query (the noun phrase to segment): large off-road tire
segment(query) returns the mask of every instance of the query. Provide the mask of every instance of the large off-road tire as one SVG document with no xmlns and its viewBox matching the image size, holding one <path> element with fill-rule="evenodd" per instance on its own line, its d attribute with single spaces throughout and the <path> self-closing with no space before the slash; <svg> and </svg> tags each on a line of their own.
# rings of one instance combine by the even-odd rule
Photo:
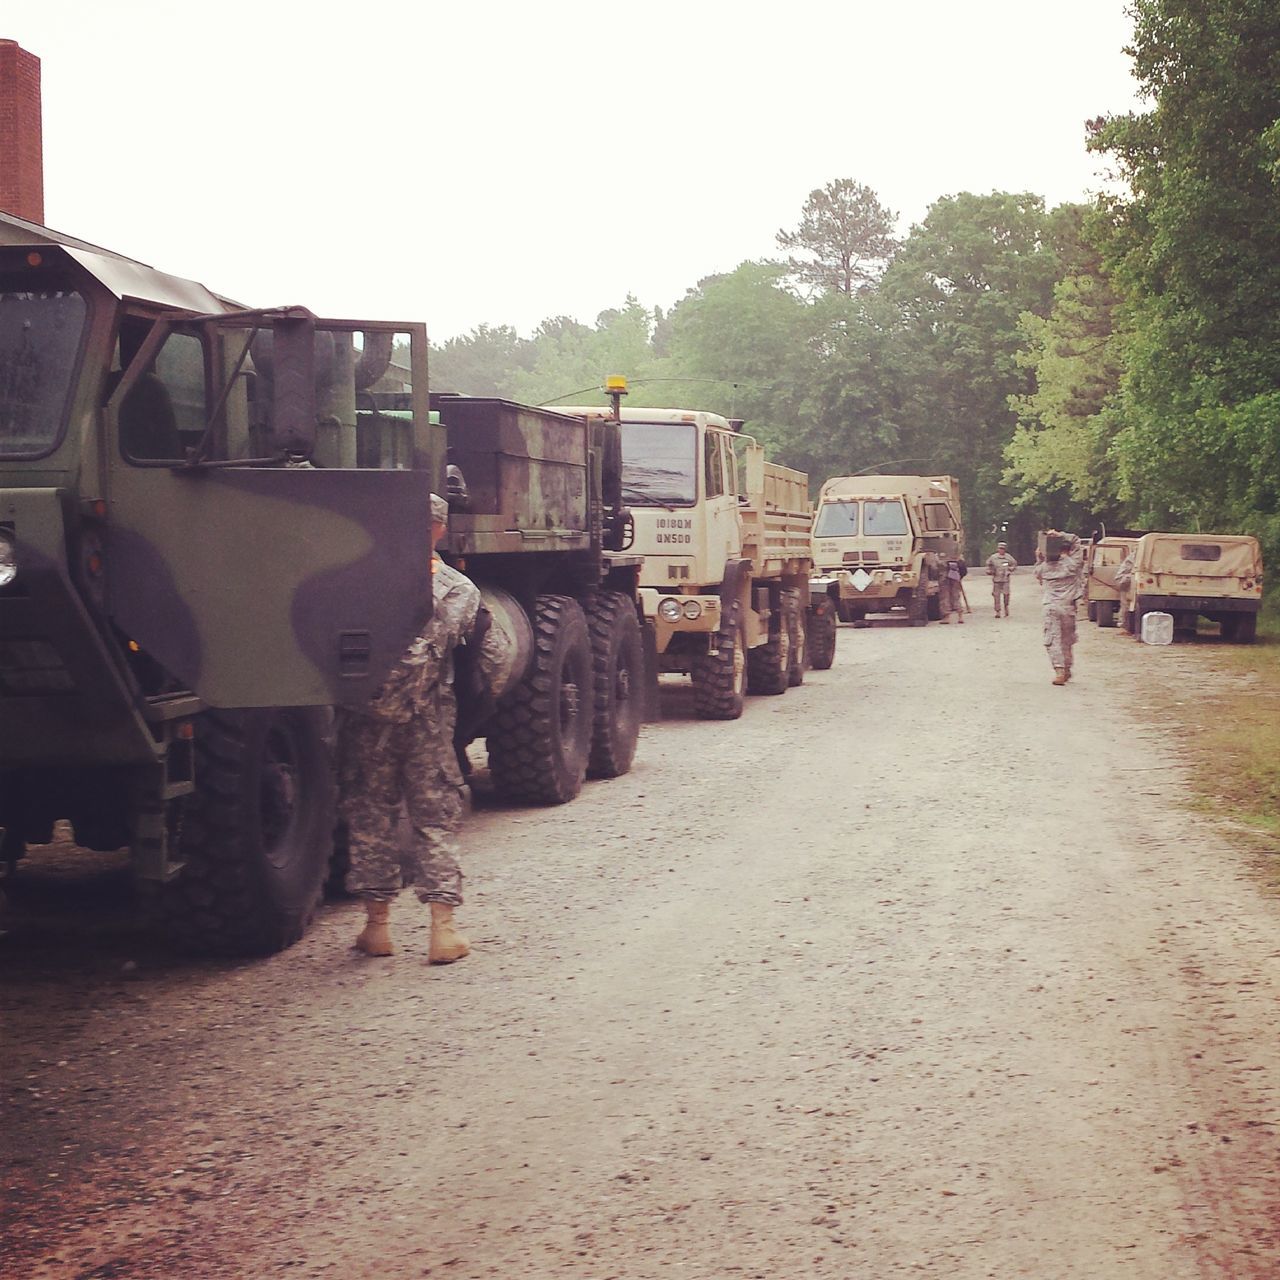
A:
<svg viewBox="0 0 1280 1280">
<path fill-rule="evenodd" d="M 834 660 L 838 630 L 834 603 L 828 596 L 814 604 L 809 611 L 807 635 L 807 654 L 809 666 L 814 670 L 826 670 L 830 668 Z"/>
<path fill-rule="evenodd" d="M 195 722 L 195 792 L 175 805 L 173 838 L 182 868 L 177 877 L 160 889 L 158 905 L 162 930 L 181 949 L 216 954 L 269 954 L 300 939 L 314 914 L 328 870 L 335 817 L 332 715 L 326 710 L 304 708 L 205 711 Z"/>
<path fill-rule="evenodd" d="M 1097 615 L 1100 602 L 1089 601 L 1087 605 L 1086 613 L 1088 621 L 1097 623 L 1098 619 Z"/>
<path fill-rule="evenodd" d="M 644 690 L 644 655 L 642 638 L 634 602 L 621 592 L 601 592 L 591 596 L 586 608 L 594 671 L 594 718 L 587 772 L 590 777 L 611 778 L 625 774 L 632 766 L 643 716 Z"/>
<path fill-rule="evenodd" d="M 1096 605 L 1095 613 L 1097 625 L 1101 628 L 1112 628 L 1116 626 L 1119 607 L 1118 601 L 1099 601 Z"/>
<path fill-rule="evenodd" d="M 784 621 L 787 627 L 790 640 L 788 687 L 797 687 L 803 684 L 804 674 L 808 664 L 805 613 L 800 592 L 795 589 L 789 589 L 783 593 Z"/>
<path fill-rule="evenodd" d="M 695 656 L 690 667 L 695 711 L 701 718 L 719 720 L 734 720 L 740 717 L 744 707 L 747 678 L 747 652 L 739 602 L 734 600 L 722 622 L 717 654 L 706 653 Z"/>
<path fill-rule="evenodd" d="M 496 791 L 505 800 L 558 805 L 573 799 L 581 790 L 591 749 L 593 722 L 594 680 L 591 646 L 586 618 L 576 599 L 550 593 L 537 598 L 534 620 L 534 646 L 530 667 L 523 679 L 501 700 L 486 732 L 490 773 Z"/>
<path fill-rule="evenodd" d="M 924 626 L 931 618 L 937 620 L 937 596 L 929 597 L 927 580 L 923 571 L 907 605 L 907 615 L 910 626 Z"/>
<path fill-rule="evenodd" d="M 785 614 L 785 593 L 779 592 L 772 603 L 768 639 L 765 644 L 756 646 L 749 651 L 747 672 L 748 692 L 754 695 L 776 696 L 786 692 L 789 680 L 791 637 Z"/>
</svg>

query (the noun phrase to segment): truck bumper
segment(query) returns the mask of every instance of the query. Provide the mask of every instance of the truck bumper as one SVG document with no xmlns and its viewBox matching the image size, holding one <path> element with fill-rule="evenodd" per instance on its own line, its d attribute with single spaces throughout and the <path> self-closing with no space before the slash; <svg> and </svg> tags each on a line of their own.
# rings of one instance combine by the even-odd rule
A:
<svg viewBox="0 0 1280 1280">
<path fill-rule="evenodd" d="M 1143 612 L 1163 611 L 1171 613 L 1184 612 L 1193 612 L 1207 616 L 1226 613 L 1259 613 L 1261 604 L 1260 598 L 1163 595 L 1141 593 L 1137 600 Z"/>
<path fill-rule="evenodd" d="M 722 618 L 722 604 L 719 595 L 674 595 L 662 593 L 652 588 L 641 588 L 638 593 L 645 624 L 653 625 L 656 654 L 665 653 L 674 635 L 687 633 L 700 634 L 711 634 L 719 631 Z M 678 601 L 681 611 L 679 618 L 664 617 L 661 608 L 664 602 Z"/>
<path fill-rule="evenodd" d="M 908 569 L 878 568 L 872 570 L 831 570 L 814 577 L 810 582 L 811 596 L 819 594 L 830 595 L 833 587 L 841 600 L 869 604 L 895 600 L 903 590 L 912 591 L 917 584 L 918 574 Z"/>
</svg>

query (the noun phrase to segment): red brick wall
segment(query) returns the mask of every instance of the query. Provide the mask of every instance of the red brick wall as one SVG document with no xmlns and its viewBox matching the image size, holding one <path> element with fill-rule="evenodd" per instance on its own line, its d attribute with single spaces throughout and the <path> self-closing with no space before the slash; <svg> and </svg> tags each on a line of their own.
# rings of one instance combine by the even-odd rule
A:
<svg viewBox="0 0 1280 1280">
<path fill-rule="evenodd" d="M 44 224 L 40 60 L 11 40 L 0 39 L 0 209 L 35 223 Z"/>
</svg>

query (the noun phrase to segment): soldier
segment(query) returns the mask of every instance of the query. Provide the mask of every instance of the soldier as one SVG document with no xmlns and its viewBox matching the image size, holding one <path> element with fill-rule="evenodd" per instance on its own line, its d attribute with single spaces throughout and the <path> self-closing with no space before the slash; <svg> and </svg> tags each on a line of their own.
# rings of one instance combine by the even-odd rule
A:
<svg viewBox="0 0 1280 1280">
<path fill-rule="evenodd" d="M 967 566 L 963 558 L 957 555 L 946 560 L 942 566 L 939 588 L 939 605 L 941 620 L 945 623 L 949 623 L 954 612 L 957 624 L 963 624 L 966 605 L 963 587 L 963 579 L 967 574 Z"/>
<path fill-rule="evenodd" d="M 1071 678 L 1074 641 L 1076 637 L 1076 603 L 1082 591 L 1083 546 L 1076 535 L 1049 530 L 1046 536 L 1046 551 L 1043 559 L 1036 563 L 1034 574 L 1042 589 L 1043 627 L 1044 643 L 1055 673 L 1052 683 L 1056 686 L 1063 686 Z"/>
<path fill-rule="evenodd" d="M 365 900 L 368 919 L 354 946 L 372 957 L 394 954 L 388 926 L 390 904 L 403 886 L 415 885 L 419 899 L 431 906 L 430 964 L 451 963 L 469 954 L 469 943 L 454 929 L 453 909 L 462 903 L 462 879 L 454 837 L 463 815 L 462 780 L 453 746 L 456 707 L 452 685 L 454 648 L 474 635 L 481 604 L 479 590 L 462 574 L 436 558 L 432 559 L 433 615 L 366 708 L 343 716 L 339 747 L 342 811 L 349 830 L 350 862 L 345 884 L 350 893 Z M 448 506 L 442 497 L 431 495 L 433 550 L 447 529 Z M 412 829 L 407 848 L 402 847 L 399 823 L 402 802 Z"/>
<path fill-rule="evenodd" d="M 998 619 L 1001 615 L 1001 607 L 1003 602 L 1003 616 L 1008 618 L 1011 589 L 1011 575 L 1018 563 L 1008 552 L 1006 542 L 1000 541 L 997 545 L 997 551 L 986 561 L 986 572 L 992 579 L 993 598 L 995 615 Z"/>
</svg>

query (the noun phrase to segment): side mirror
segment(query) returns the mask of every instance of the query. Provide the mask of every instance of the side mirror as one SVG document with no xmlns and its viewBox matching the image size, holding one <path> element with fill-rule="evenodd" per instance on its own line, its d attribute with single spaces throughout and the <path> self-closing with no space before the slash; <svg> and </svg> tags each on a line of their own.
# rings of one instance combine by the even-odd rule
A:
<svg viewBox="0 0 1280 1280">
<path fill-rule="evenodd" d="M 273 389 L 270 440 L 272 448 L 289 455 L 309 458 L 315 449 L 317 425 L 315 318 L 308 312 L 299 310 L 272 318 L 272 338 Z"/>
</svg>

